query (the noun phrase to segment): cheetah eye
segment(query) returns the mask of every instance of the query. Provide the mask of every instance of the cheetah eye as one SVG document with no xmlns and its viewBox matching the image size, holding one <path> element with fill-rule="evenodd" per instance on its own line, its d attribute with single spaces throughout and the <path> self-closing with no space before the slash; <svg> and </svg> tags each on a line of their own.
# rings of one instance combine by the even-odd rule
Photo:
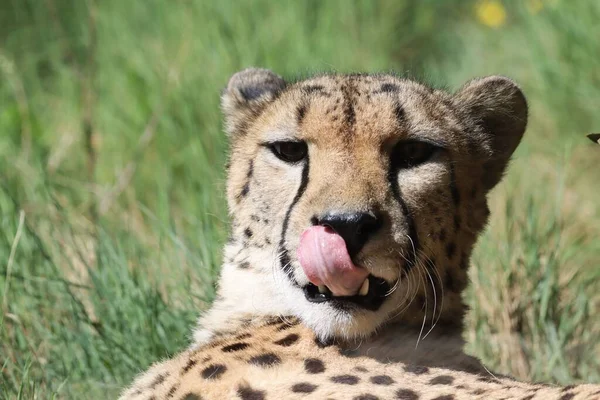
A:
<svg viewBox="0 0 600 400">
<path fill-rule="evenodd" d="M 302 160 L 307 157 L 308 149 L 306 143 L 301 141 L 282 141 L 276 142 L 270 144 L 270 149 L 277 157 L 283 161 L 290 163 L 294 163 L 298 162 Z"/>
<path fill-rule="evenodd" d="M 429 160 L 434 153 L 439 149 L 437 146 L 424 142 L 416 141 L 408 141 L 404 142 L 401 142 L 396 145 L 392 153 L 391 158 L 392 164 L 398 169 L 403 168 L 405 169 L 417 166 Z"/>
</svg>

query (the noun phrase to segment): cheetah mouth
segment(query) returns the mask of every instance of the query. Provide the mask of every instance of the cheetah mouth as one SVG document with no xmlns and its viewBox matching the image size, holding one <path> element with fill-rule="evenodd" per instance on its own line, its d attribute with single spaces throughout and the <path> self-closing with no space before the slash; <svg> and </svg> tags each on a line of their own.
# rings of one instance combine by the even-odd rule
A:
<svg viewBox="0 0 600 400">
<path fill-rule="evenodd" d="M 390 285 L 385 279 L 369 274 L 362 285 L 358 294 L 349 296 L 335 296 L 327 286 L 310 283 L 303 287 L 303 290 L 306 300 L 312 303 L 327 303 L 335 308 L 347 310 L 360 308 L 372 311 L 377 311 L 389 294 L 391 289 Z"/>
</svg>

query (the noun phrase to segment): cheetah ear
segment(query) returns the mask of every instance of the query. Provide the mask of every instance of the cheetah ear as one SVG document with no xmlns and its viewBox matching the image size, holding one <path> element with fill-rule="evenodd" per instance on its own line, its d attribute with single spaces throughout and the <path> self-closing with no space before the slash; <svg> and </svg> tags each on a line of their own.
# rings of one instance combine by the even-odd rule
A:
<svg viewBox="0 0 600 400">
<path fill-rule="evenodd" d="M 501 179 L 511 156 L 520 142 L 527 126 L 528 109 L 525 97 L 519 87 L 510 79 L 500 76 L 492 76 L 470 81 L 461 88 L 455 96 L 461 108 L 465 110 L 477 127 L 476 131 L 471 133 L 477 142 L 481 143 L 488 153 L 489 159 L 483 164 L 484 172 L 483 184 L 487 190 L 492 189 Z"/>
<path fill-rule="evenodd" d="M 225 125 L 228 134 L 232 136 L 242 133 L 247 127 L 248 123 L 254 119 L 266 105 L 273 101 L 286 86 L 286 82 L 279 76 L 268 69 L 248 68 L 233 75 L 230 79 L 227 86 L 223 92 L 221 98 L 221 105 L 222 111 L 225 117 Z"/>
</svg>

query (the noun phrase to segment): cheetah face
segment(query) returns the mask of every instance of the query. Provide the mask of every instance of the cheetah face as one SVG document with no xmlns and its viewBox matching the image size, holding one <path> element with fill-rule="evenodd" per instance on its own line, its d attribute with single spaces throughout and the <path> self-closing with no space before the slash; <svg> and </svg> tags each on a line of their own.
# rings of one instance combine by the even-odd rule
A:
<svg viewBox="0 0 600 400">
<path fill-rule="evenodd" d="M 231 144 L 228 184 L 228 201 L 233 222 L 233 237 L 243 242 L 243 248 L 260 256 L 245 256 L 238 267 L 273 276 L 273 284 L 284 293 L 289 309 L 322 336 L 358 337 L 368 335 L 384 323 L 395 319 L 407 324 L 460 322 L 463 310 L 460 295 L 467 281 L 466 271 L 472 246 L 488 218 L 486 194 L 499 180 L 526 127 L 527 105 L 519 88 L 505 77 L 492 77 L 471 81 L 455 94 L 434 90 L 419 83 L 389 75 L 324 75 L 290 84 L 268 70 L 248 69 L 233 75 L 221 99 Z"/>
</svg>

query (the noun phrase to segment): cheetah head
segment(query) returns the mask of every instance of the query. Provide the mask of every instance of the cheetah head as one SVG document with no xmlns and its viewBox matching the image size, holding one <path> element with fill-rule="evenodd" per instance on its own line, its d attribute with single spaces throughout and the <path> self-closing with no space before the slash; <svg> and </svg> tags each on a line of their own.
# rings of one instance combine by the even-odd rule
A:
<svg viewBox="0 0 600 400">
<path fill-rule="evenodd" d="M 461 325 L 464 309 L 460 294 L 465 287 L 471 249 L 488 220 L 487 193 L 498 183 L 526 128 L 527 103 L 519 87 L 508 78 L 494 76 L 467 82 L 457 93 L 435 90 L 416 82 L 390 75 L 324 75 L 289 83 L 269 70 L 247 69 L 232 76 L 221 99 L 230 143 L 227 195 L 232 225 L 232 237 L 226 251 L 222 285 L 244 292 L 254 308 L 268 307 L 297 316 L 322 337 L 354 338 L 369 335 L 385 323 L 395 322 L 414 325 L 442 323 Z M 270 295 L 255 297 L 263 290 Z"/>
</svg>

